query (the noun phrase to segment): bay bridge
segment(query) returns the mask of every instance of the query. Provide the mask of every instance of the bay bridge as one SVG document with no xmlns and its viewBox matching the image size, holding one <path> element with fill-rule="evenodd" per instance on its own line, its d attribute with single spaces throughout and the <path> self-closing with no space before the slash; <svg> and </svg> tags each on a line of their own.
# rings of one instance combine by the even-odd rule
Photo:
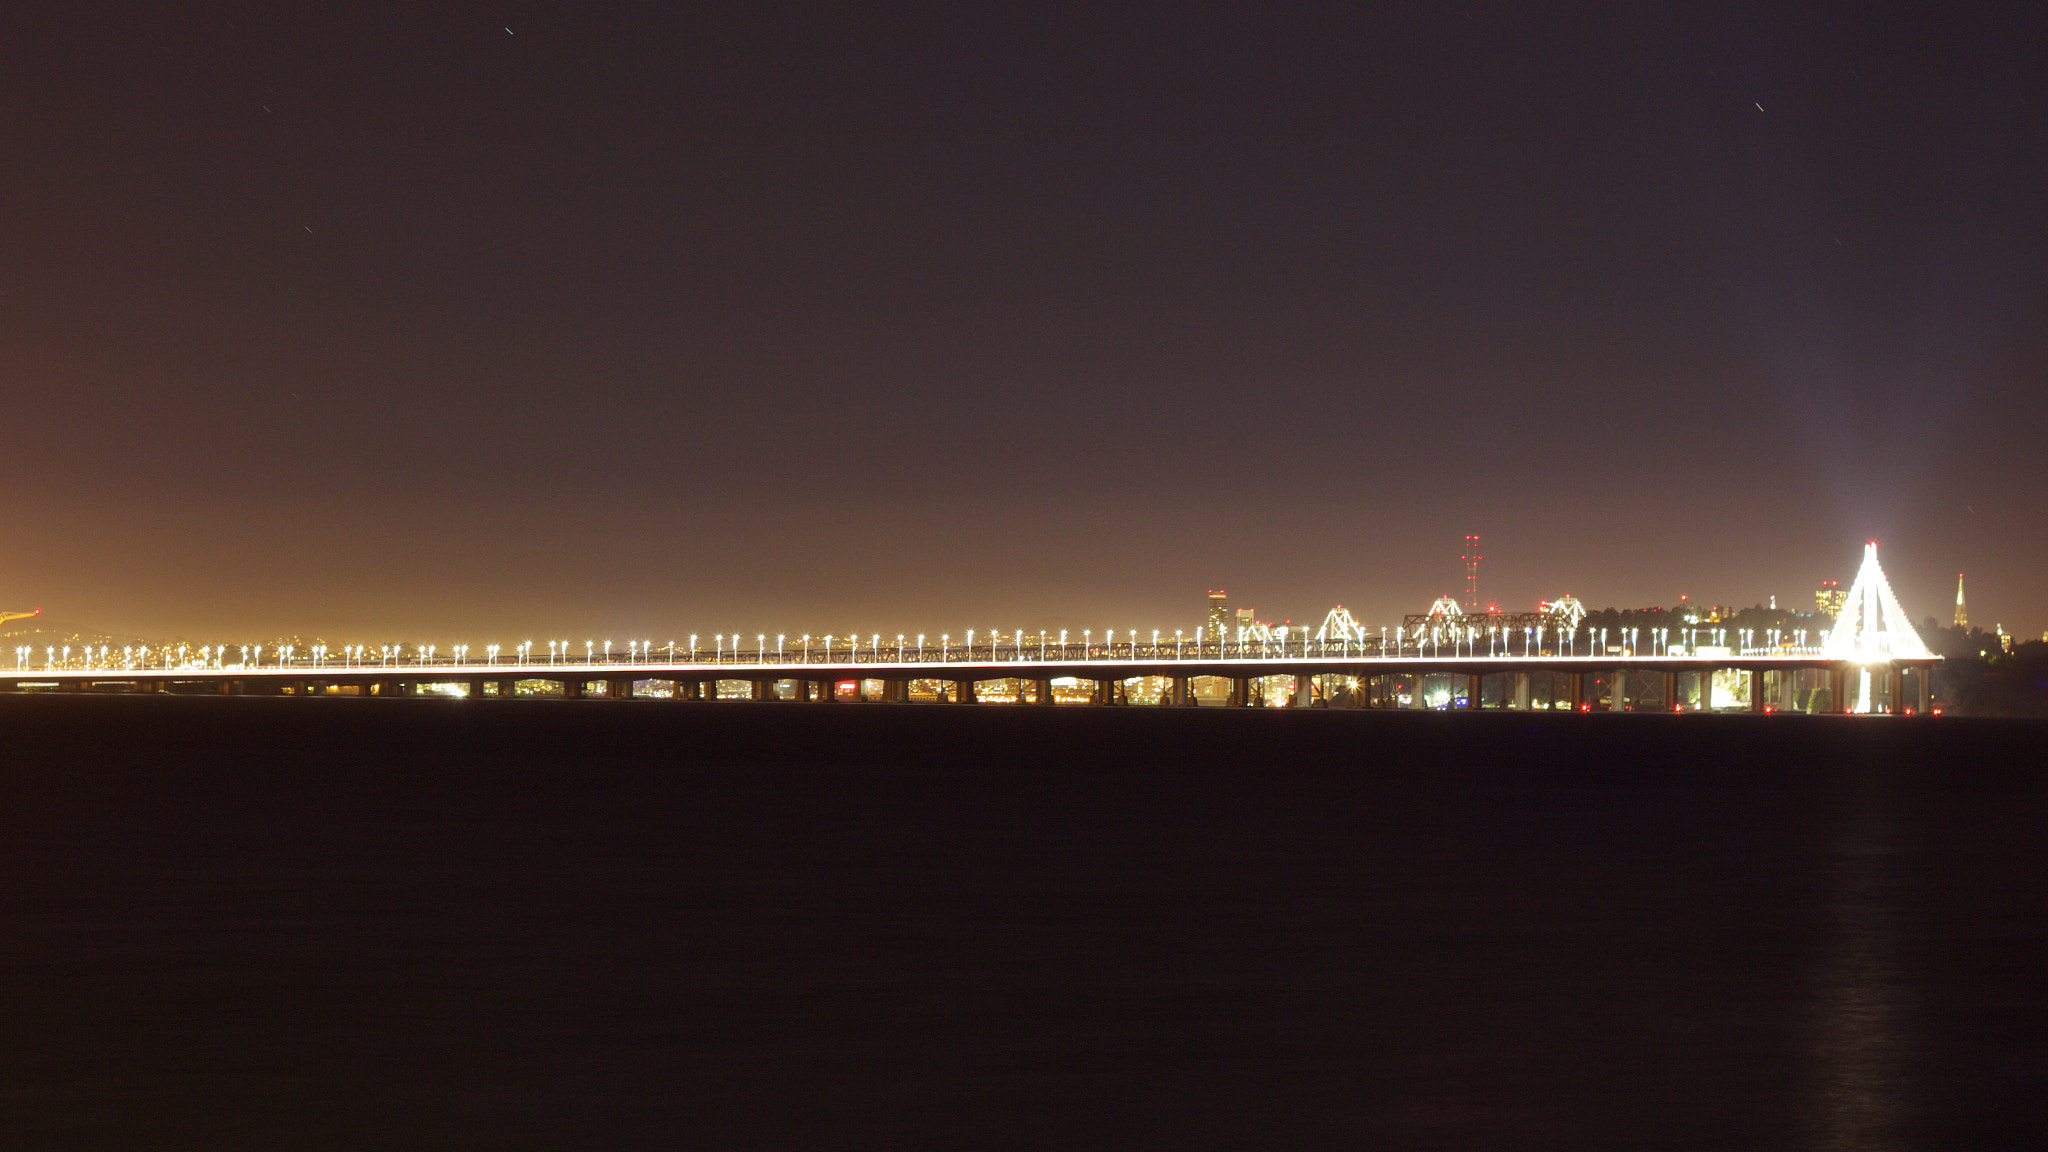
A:
<svg viewBox="0 0 2048 1152">
<path fill-rule="evenodd" d="M 1373 633 L 1337 609 L 1316 632 L 1258 625 L 1225 636 L 1087 632 L 1078 644 L 1067 634 L 994 633 L 915 637 L 717 636 L 712 651 L 632 642 L 623 651 L 590 641 L 580 652 L 557 640 L 542 654 L 533 645 L 402 649 L 394 646 L 257 650 L 220 647 L 73 652 L 16 648 L 16 667 L 0 670 L 0 691 L 109 691 L 326 696 L 459 696 L 481 700 L 536 696 L 711 702 L 1021 704 L 1045 705 L 1488 709 L 1595 711 L 1883 712 L 1929 714 L 1935 658 L 1913 633 L 1876 564 L 1873 545 L 1836 627 L 1810 645 L 1803 634 L 1701 628 L 1679 636 L 1589 629 L 1573 603 L 1564 615 L 1486 624 L 1459 617 L 1454 605 Z"/>
</svg>

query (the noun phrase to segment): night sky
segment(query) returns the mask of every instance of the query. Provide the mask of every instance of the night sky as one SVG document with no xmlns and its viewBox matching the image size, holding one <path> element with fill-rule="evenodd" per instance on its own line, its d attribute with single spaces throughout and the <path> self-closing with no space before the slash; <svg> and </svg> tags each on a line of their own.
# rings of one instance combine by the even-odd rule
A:
<svg viewBox="0 0 2048 1152">
<path fill-rule="evenodd" d="M 48 4 L 9 14 L 0 43 L 8 179 L 0 182 L 6 512 L 0 608 L 41 607 L 55 626 L 245 642 L 282 633 L 431 642 L 815 632 L 1196 626 L 1212 586 L 1271 620 L 1317 620 L 1338 601 L 1375 626 L 1460 588 L 1463 534 L 1483 534 L 1482 597 L 1516 609 L 1569 591 L 1595 606 L 1811 601 L 1818 580 L 1847 580 L 1873 537 L 1909 613 L 1949 618 L 1957 572 L 1967 572 L 1973 622 L 2030 635 L 2048 626 L 2048 16 L 2043 6 L 1843 8 L 1796 18 L 1771 5 L 1639 6 L 1087 5 L 810 11 L 798 6 L 318 6 L 199 4 L 78 16 Z"/>
</svg>

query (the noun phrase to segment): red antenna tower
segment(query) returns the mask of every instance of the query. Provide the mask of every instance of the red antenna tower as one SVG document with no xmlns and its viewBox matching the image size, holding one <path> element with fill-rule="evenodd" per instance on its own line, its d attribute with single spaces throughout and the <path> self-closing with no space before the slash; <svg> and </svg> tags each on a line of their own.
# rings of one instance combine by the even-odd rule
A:
<svg viewBox="0 0 2048 1152">
<path fill-rule="evenodd" d="M 1468 534 L 1465 538 L 1465 549 L 1462 558 L 1465 567 L 1466 583 L 1465 608 L 1469 611 L 1477 611 L 1480 605 L 1477 593 L 1477 576 L 1479 563 L 1482 558 L 1478 549 L 1480 537 L 1476 534 Z"/>
</svg>

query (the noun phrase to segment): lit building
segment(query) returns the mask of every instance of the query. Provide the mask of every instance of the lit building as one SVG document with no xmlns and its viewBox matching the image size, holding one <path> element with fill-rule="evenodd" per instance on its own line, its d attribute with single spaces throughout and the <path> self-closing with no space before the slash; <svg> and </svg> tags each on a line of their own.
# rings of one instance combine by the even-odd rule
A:
<svg viewBox="0 0 2048 1152">
<path fill-rule="evenodd" d="M 1838 581 L 1824 581 L 1816 592 L 1816 606 L 1819 614 L 1832 617 L 1840 615 L 1846 603 L 1846 592 L 1840 588 Z"/>
<path fill-rule="evenodd" d="M 1953 622 L 1955 629 L 1966 631 L 1968 626 L 1964 593 L 1963 574 L 1959 573 L 1957 594 Z"/>
<path fill-rule="evenodd" d="M 1228 638 L 1231 621 L 1226 592 L 1222 590 L 1209 590 L 1208 595 L 1208 608 L 1206 628 L 1208 635 L 1219 640 Z"/>
</svg>

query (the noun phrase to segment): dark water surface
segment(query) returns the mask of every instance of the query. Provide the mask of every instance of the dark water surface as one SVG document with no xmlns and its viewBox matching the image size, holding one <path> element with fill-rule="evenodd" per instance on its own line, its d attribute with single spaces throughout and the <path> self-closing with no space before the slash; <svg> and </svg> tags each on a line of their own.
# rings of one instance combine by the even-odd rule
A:
<svg viewBox="0 0 2048 1152">
<path fill-rule="evenodd" d="M 1543 716 L 578 702 L 0 697 L 0 1146 L 32 1148 L 1923 1148 L 2048 1147 L 2048 725 L 1950 719 Z"/>
</svg>

